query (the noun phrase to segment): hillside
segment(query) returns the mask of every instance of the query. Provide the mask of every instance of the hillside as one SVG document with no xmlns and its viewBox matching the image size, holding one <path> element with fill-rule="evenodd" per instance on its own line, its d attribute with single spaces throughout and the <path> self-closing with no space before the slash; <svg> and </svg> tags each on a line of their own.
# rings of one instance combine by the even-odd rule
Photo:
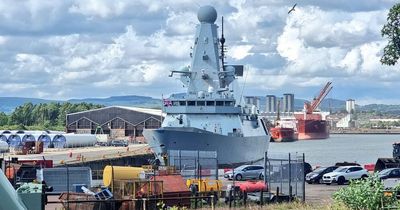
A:
<svg viewBox="0 0 400 210">
<path fill-rule="evenodd" d="M 128 95 L 126 96 L 113 96 L 106 98 L 95 98 L 73 99 L 63 101 L 61 100 L 51 100 L 35 98 L 11 97 L 0 97 L 0 112 L 10 113 L 17 107 L 24 104 L 29 102 L 33 104 L 56 102 L 61 102 L 79 103 L 83 102 L 97 104 L 107 106 L 117 105 L 124 106 L 132 106 L 152 108 L 159 108 L 161 105 L 161 99 L 152 98 L 152 97 L 132 95 Z M 368 104 L 370 105 L 360 106 L 356 105 L 356 110 L 370 112 L 376 112 L 392 114 L 400 114 L 400 105 L 372 104 Z M 345 108 L 345 100 L 327 98 L 321 103 L 320 108 L 323 111 L 328 111 L 330 110 L 334 112 L 346 109 Z M 299 111 L 303 109 L 304 103 L 307 100 L 301 99 L 295 99 L 295 110 Z M 259 96 L 260 100 L 260 109 L 265 111 L 266 101 L 266 96 Z"/>
<path fill-rule="evenodd" d="M 63 103 L 61 102 L 79 103 L 83 102 L 97 104 L 107 106 L 116 105 L 125 106 L 129 106 L 146 107 L 151 108 L 160 107 L 162 100 L 144 96 L 129 95 L 127 96 L 114 96 L 106 98 L 94 98 L 76 99 L 72 99 L 64 101 L 60 100 L 50 100 L 34 98 L 12 97 L 0 97 L 0 112 L 10 113 L 17 107 L 29 102 L 33 104 L 46 103 L 54 102 L 58 102 Z"/>
</svg>

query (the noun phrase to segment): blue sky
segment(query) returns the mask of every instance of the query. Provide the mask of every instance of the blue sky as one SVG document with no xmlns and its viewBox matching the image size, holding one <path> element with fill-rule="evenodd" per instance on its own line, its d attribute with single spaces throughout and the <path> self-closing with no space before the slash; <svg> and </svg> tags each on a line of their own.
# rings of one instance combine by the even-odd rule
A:
<svg viewBox="0 0 400 210">
<path fill-rule="evenodd" d="M 190 63 L 189 54 L 197 22 L 196 13 L 200 5 L 213 5 L 217 9 L 219 17 L 224 16 L 228 50 L 227 59 L 229 63 L 245 64 L 248 71 L 245 94 L 250 95 L 282 94 L 286 92 L 294 93 L 297 98 L 311 99 L 327 81 L 332 81 L 334 88 L 329 97 L 341 99 L 354 98 L 358 104 L 377 103 L 400 104 L 399 80 L 400 76 L 400 66 L 382 66 L 379 61 L 383 48 L 388 40 L 381 38 L 380 31 L 386 20 L 386 16 L 391 6 L 398 2 L 394 0 L 339 0 L 335 1 L 323 0 L 282 1 L 278 0 L 253 1 L 237 0 L 211 1 L 196 1 L 176 0 L 172 1 L 128 0 L 112 0 L 62 1 L 40 0 L 21 1 L 3 0 L 0 4 L 0 96 L 36 97 L 50 99 L 62 99 L 92 97 L 106 97 L 114 95 L 146 95 L 160 98 L 162 94 L 167 95 L 173 92 L 182 92 L 180 82 L 167 77 L 171 69 L 178 69 Z M 286 12 L 297 2 L 296 10 L 290 14 Z"/>
</svg>

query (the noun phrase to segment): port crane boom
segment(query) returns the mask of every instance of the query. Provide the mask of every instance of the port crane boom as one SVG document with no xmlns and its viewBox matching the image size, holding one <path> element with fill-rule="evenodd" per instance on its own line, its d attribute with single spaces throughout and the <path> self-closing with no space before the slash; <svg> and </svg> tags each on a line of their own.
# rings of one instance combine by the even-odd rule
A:
<svg viewBox="0 0 400 210">
<path fill-rule="evenodd" d="M 304 105 L 305 110 L 307 114 L 312 114 L 315 110 L 321 103 L 324 99 L 329 93 L 333 87 L 331 86 L 332 82 L 329 81 L 321 90 L 317 97 L 315 97 L 311 103 L 309 102 L 305 102 Z"/>
</svg>

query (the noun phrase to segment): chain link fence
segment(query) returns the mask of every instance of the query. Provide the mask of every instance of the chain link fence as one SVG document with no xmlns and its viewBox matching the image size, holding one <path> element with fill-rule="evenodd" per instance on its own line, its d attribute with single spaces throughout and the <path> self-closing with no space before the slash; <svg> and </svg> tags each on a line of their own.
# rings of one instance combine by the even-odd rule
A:
<svg viewBox="0 0 400 210">
<path fill-rule="evenodd" d="M 265 159 L 265 180 L 271 192 L 275 192 L 277 196 L 286 197 L 289 202 L 295 198 L 305 202 L 305 175 L 307 171 L 307 163 L 305 163 L 305 158 L 304 154 L 298 155 L 300 154 L 267 154 L 266 152 Z"/>
<path fill-rule="evenodd" d="M 181 174 L 184 179 L 195 178 L 200 179 L 207 178 L 214 179 L 218 179 L 218 172 L 217 151 L 209 151 L 187 150 L 169 150 L 168 155 L 169 159 L 168 160 L 169 166 L 174 166 L 178 170 L 179 170 Z"/>
</svg>

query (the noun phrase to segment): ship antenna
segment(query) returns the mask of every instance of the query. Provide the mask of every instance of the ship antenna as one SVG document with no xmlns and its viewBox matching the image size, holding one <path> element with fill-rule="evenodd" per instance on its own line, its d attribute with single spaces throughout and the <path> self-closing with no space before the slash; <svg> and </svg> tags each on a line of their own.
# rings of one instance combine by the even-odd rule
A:
<svg viewBox="0 0 400 210">
<path fill-rule="evenodd" d="M 225 71 L 225 67 L 224 56 L 225 58 L 224 51 L 224 45 L 225 41 L 224 34 L 224 19 L 222 15 L 222 31 L 220 40 L 221 46 L 221 58 L 222 66 L 222 70 Z"/>
<path fill-rule="evenodd" d="M 247 68 L 246 72 L 243 85 L 241 92 L 239 103 L 240 106 L 242 100 L 243 94 L 245 87 L 247 79 L 249 69 L 247 67 L 246 70 Z"/>
</svg>

